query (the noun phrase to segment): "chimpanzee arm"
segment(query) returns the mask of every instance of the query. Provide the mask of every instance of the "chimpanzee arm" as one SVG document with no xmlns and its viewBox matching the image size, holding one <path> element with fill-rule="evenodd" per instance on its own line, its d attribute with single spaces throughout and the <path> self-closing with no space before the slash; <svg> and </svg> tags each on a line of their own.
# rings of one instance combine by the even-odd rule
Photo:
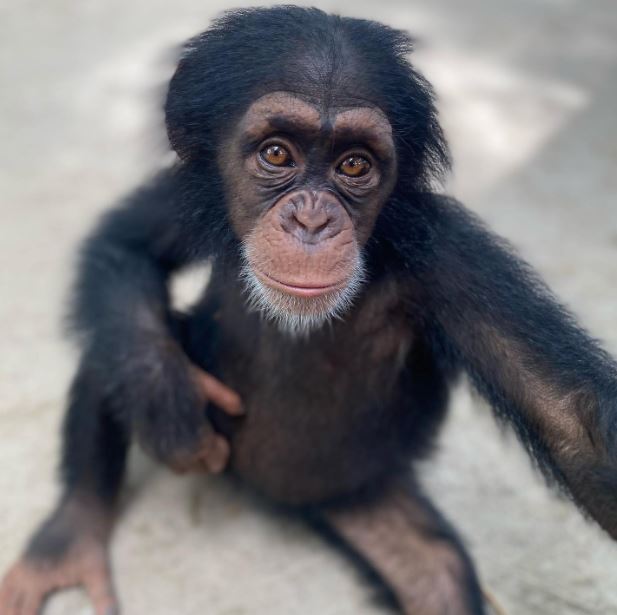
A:
<svg viewBox="0 0 617 615">
<path fill-rule="evenodd" d="M 422 196 L 415 202 L 394 204 L 384 218 L 395 247 L 414 280 L 415 294 L 425 311 L 425 323 L 434 347 L 442 358 L 465 369 L 478 389 L 491 403 L 499 415 L 512 422 L 530 452 L 545 471 L 565 486 L 575 499 L 608 532 L 617 539 L 617 364 L 575 321 L 568 311 L 561 306 L 531 268 L 517 257 L 506 243 L 489 232 L 477 218 L 454 201 L 442 197 Z"/>
<path fill-rule="evenodd" d="M 229 238 L 225 215 L 216 199 L 195 189 L 199 184 L 186 177 L 187 170 L 165 172 L 152 184 L 131 195 L 125 203 L 105 216 L 83 247 L 73 302 L 72 323 L 84 346 L 82 364 L 90 373 L 100 373 L 106 399 L 137 433 L 145 447 L 162 460 L 170 462 L 181 452 L 187 453 L 195 447 L 204 422 L 203 405 L 191 366 L 173 337 L 167 281 L 172 272 L 194 261 L 212 256 Z M 80 390 L 73 392 L 80 399 Z"/>
</svg>

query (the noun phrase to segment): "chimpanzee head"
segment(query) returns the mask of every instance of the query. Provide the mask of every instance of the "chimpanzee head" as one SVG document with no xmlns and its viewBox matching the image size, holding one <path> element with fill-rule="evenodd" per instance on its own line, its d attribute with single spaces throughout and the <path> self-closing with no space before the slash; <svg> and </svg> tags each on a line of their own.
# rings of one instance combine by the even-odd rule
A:
<svg viewBox="0 0 617 615">
<path fill-rule="evenodd" d="M 252 303 L 290 331 L 305 331 L 345 311 L 361 286 L 364 272 L 362 253 L 381 210 L 394 191 L 408 197 L 427 188 L 448 166 L 447 150 L 436 117 L 432 92 L 426 81 L 413 70 L 406 58 L 412 47 L 408 35 L 374 22 L 328 15 L 316 9 L 277 7 L 227 13 L 205 32 L 189 42 L 170 85 L 166 108 L 169 138 L 183 163 L 202 162 L 204 181 L 221 182 L 230 226 L 241 241 L 244 263 L 242 274 Z"/>
</svg>

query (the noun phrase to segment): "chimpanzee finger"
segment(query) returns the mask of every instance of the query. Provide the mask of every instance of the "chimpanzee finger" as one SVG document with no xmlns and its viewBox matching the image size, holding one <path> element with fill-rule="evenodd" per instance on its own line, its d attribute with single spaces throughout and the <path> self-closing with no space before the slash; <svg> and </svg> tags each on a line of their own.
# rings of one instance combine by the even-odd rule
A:
<svg viewBox="0 0 617 615">
<path fill-rule="evenodd" d="M 226 467 L 228 463 L 231 451 L 229 442 L 222 436 L 215 432 L 210 425 L 204 427 L 198 450 L 191 454 L 187 454 L 179 456 L 168 462 L 169 467 L 177 474 L 183 474 L 197 472 L 205 472 L 211 474 L 217 474 L 222 472 Z"/>
<path fill-rule="evenodd" d="M 242 402 L 238 394 L 216 378 L 199 368 L 195 368 L 195 372 L 198 382 L 201 387 L 202 391 L 208 399 L 232 416 L 239 416 L 243 414 Z"/>
<path fill-rule="evenodd" d="M 213 432 L 208 436 L 200 458 L 207 471 L 212 474 L 219 474 L 226 468 L 230 455 L 230 447 L 229 442 L 223 437 Z"/>
</svg>

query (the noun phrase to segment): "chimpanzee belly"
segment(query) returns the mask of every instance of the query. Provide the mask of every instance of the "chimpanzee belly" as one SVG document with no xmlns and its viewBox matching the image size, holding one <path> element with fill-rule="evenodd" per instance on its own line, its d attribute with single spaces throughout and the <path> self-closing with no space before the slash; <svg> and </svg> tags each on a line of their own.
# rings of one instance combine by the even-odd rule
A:
<svg viewBox="0 0 617 615">
<path fill-rule="evenodd" d="M 241 395 L 247 413 L 240 419 L 230 419 L 214 409 L 212 417 L 216 427 L 230 438 L 232 450 L 231 470 L 242 479 L 277 501 L 293 504 L 315 503 L 346 494 L 380 480 L 387 474 L 401 469 L 408 463 L 411 449 L 421 447 L 431 424 L 441 415 L 445 398 L 438 390 L 445 391 L 439 375 L 428 357 L 413 351 L 415 336 L 397 301 L 398 294 L 391 281 L 359 302 L 345 321 L 338 321 L 312 334 L 306 339 L 294 339 L 265 322 L 257 315 L 246 313 L 241 298 L 228 290 L 205 301 L 200 310 L 212 317 L 204 344 L 216 340 L 209 361 L 198 361 Z M 193 345 L 199 339 L 201 331 L 191 335 Z M 196 313 L 195 326 L 200 328 L 200 316 Z M 436 395 L 432 389 L 436 382 L 439 387 Z"/>
</svg>

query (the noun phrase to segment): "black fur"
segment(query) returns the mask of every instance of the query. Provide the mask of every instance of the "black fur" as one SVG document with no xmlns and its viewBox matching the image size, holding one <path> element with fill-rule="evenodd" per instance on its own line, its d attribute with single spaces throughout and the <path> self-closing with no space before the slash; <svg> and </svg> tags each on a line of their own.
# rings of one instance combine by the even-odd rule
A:
<svg viewBox="0 0 617 615">
<path fill-rule="evenodd" d="M 614 534 L 617 514 L 617 474 L 614 467 L 617 451 L 617 363 L 578 324 L 570 312 L 559 302 L 529 265 L 520 259 L 508 243 L 492 234 L 479 219 L 454 200 L 429 194 L 417 195 L 414 199 L 396 194 L 384 212 L 374 236 L 375 245 L 387 243 L 407 269 L 418 290 L 418 308 L 423 312 L 426 331 L 436 353 L 450 367 L 464 369 L 480 392 L 487 398 L 499 416 L 512 424 L 529 452 L 547 477 L 574 494 L 575 500 L 594 516 L 601 514 L 608 518 L 608 530 Z M 571 459 L 558 461 L 550 449 L 556 445 L 554 435 L 543 431 L 530 420 L 528 407 L 521 388 L 526 382 L 517 382 L 507 371 L 522 368 L 536 374 L 546 389 L 561 395 L 576 394 L 570 411 L 583 424 L 597 456 L 592 462 L 585 460 L 583 451 L 573 451 Z M 514 367 L 503 353 L 509 345 L 515 345 L 520 364 Z M 503 339 L 498 343 L 486 330 L 487 325 Z"/>
</svg>

